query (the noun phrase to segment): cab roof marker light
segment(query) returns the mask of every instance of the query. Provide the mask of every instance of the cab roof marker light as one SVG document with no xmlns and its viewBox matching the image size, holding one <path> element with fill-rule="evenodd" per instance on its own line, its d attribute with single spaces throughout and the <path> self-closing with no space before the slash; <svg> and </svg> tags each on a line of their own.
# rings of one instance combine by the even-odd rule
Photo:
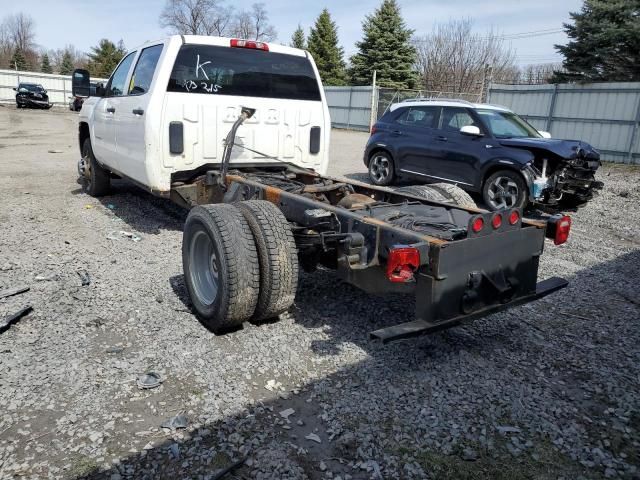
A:
<svg viewBox="0 0 640 480">
<path fill-rule="evenodd" d="M 230 39 L 230 47 L 253 49 L 265 51 L 269 52 L 269 47 L 267 43 L 256 41 L 240 39 Z"/>
</svg>

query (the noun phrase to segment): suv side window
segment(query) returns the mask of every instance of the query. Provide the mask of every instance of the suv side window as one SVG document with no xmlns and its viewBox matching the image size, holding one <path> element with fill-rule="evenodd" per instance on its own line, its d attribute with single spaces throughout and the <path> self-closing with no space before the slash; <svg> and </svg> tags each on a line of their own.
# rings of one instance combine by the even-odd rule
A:
<svg viewBox="0 0 640 480">
<path fill-rule="evenodd" d="M 400 114 L 400 115 L 396 120 L 397 123 L 408 126 L 412 126 L 424 128 L 436 128 L 437 124 L 438 111 L 438 107 L 410 107 Z"/>
<path fill-rule="evenodd" d="M 135 51 L 127 55 L 122 61 L 113 73 L 107 87 L 106 92 L 106 97 L 115 97 L 125 95 L 127 90 L 126 87 L 126 80 L 132 62 L 135 56 Z"/>
<path fill-rule="evenodd" d="M 149 90 L 158 61 L 163 48 L 162 43 L 142 50 L 135 67 L 129 86 L 128 95 L 141 95 L 149 91 Z"/>
<path fill-rule="evenodd" d="M 473 118 L 465 108 L 457 107 L 443 107 L 442 112 L 440 125 L 440 129 L 452 132 L 458 132 L 462 127 L 470 125 L 476 126 L 482 130 L 482 127 Z"/>
</svg>

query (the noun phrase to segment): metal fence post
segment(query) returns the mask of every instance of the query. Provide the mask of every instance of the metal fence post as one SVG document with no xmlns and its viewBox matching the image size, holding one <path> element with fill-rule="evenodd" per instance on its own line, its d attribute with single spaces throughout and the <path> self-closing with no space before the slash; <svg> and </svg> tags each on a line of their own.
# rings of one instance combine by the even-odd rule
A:
<svg viewBox="0 0 640 480">
<path fill-rule="evenodd" d="M 636 141 L 640 127 L 640 94 L 638 100 L 638 104 L 636 110 L 635 122 L 632 131 L 628 149 L 628 160 L 630 164 L 634 163 L 633 160 L 633 151 Z"/>
<path fill-rule="evenodd" d="M 377 93 L 376 84 L 377 72 L 378 71 L 374 70 L 373 75 L 372 87 L 371 96 L 370 113 L 369 132 L 371 132 L 373 125 L 377 119 L 376 104 L 377 106 Z"/>
<path fill-rule="evenodd" d="M 351 119 L 352 106 L 352 102 L 353 86 L 347 88 L 349 88 L 349 96 L 347 114 L 347 128 L 349 129 L 351 125 L 350 119 Z"/>
<path fill-rule="evenodd" d="M 559 84 L 555 83 L 557 84 L 554 84 L 554 88 L 550 104 L 549 112 L 546 124 L 546 131 L 550 133 L 551 131 L 551 125 L 553 121 L 553 117 L 559 88 Z"/>
</svg>

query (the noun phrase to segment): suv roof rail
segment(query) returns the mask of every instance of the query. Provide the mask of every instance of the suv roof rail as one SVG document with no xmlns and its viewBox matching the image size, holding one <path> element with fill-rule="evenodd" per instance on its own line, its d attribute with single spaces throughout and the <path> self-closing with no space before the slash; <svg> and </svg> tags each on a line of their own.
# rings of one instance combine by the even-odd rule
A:
<svg viewBox="0 0 640 480">
<path fill-rule="evenodd" d="M 417 97 L 403 100 L 402 103 L 409 102 L 417 102 L 422 101 L 429 102 L 427 101 L 438 102 L 436 101 L 455 102 L 462 103 L 468 105 L 474 105 L 473 103 L 466 100 L 460 99 L 451 98 L 435 97 Z"/>
</svg>

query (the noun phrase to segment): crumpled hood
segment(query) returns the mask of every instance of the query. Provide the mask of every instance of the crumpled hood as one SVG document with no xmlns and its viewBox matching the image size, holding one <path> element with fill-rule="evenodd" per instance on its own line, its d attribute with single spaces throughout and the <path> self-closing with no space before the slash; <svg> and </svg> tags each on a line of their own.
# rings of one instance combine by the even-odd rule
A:
<svg viewBox="0 0 640 480">
<path fill-rule="evenodd" d="M 498 140 L 500 144 L 506 147 L 529 149 L 546 150 L 565 159 L 584 158 L 591 160 L 599 160 L 600 156 L 598 151 L 589 144 L 585 142 L 574 140 L 567 140 L 540 138 L 513 138 L 509 139 L 502 139 Z"/>
</svg>

